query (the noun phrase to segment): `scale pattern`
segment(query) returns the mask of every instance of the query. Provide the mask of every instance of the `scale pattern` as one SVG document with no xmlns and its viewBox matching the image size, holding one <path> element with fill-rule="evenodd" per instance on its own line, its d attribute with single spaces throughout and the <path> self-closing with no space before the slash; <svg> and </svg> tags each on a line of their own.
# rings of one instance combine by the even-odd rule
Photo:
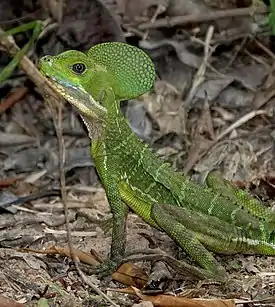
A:
<svg viewBox="0 0 275 307">
<path fill-rule="evenodd" d="M 116 42 L 107 43 L 99 44 L 89 50 L 88 55 L 95 63 L 106 67 L 108 73 L 112 75 L 114 82 L 113 86 L 117 99 L 128 99 L 138 97 L 152 88 L 155 78 L 155 70 L 152 62 L 146 53 L 139 49 L 127 44 Z"/>
</svg>

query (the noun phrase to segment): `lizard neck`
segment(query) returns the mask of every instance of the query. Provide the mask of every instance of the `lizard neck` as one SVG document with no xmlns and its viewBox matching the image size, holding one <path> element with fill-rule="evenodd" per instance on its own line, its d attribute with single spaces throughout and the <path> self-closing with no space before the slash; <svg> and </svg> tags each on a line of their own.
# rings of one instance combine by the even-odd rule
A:
<svg viewBox="0 0 275 307">
<path fill-rule="evenodd" d="M 80 115 L 88 131 L 89 137 L 92 141 L 98 140 L 105 141 L 111 140 L 113 141 L 117 139 L 118 143 L 124 135 L 124 137 L 132 132 L 125 118 L 120 110 L 117 111 L 115 115 L 111 114 L 108 118 L 104 120 L 95 118 L 89 118 L 84 115 Z"/>
<path fill-rule="evenodd" d="M 120 142 L 126 138 L 129 133 L 133 133 L 132 132 L 127 121 L 123 115 L 120 110 L 120 112 L 115 115 L 117 116 L 112 116 L 104 126 L 104 133 L 106 141 L 111 140 L 113 140 L 117 139 L 117 142 Z"/>
<path fill-rule="evenodd" d="M 120 104 L 118 100 L 116 102 L 108 105 L 108 115 L 102 126 L 103 131 L 103 137 L 108 144 L 109 140 L 112 144 L 115 140 L 115 142 L 120 143 L 124 140 L 124 142 L 131 133 L 132 136 L 133 132 L 130 127 L 127 120 L 122 113 L 120 109 Z"/>
<path fill-rule="evenodd" d="M 105 116 L 97 117 L 90 117 L 84 114 L 80 114 L 88 130 L 91 141 L 99 141 L 114 144 L 115 141 L 119 143 L 126 138 L 130 134 L 132 134 L 132 131 L 127 122 L 120 109 L 120 99 L 116 98 L 112 88 L 106 88 L 102 95 L 99 99 L 100 103 L 107 111 Z"/>
<path fill-rule="evenodd" d="M 83 115 L 81 115 L 81 117 L 88 131 L 89 137 L 91 141 L 95 140 L 102 139 L 103 135 L 103 123 L 101 120 L 94 118 L 90 119 L 86 117 Z"/>
</svg>

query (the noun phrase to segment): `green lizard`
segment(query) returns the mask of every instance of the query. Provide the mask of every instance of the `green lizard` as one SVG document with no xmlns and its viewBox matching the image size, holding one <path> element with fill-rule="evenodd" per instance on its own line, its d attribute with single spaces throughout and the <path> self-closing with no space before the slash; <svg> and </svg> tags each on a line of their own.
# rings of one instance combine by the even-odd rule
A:
<svg viewBox="0 0 275 307">
<path fill-rule="evenodd" d="M 152 61 L 142 50 L 126 44 L 113 42 L 100 44 L 91 48 L 87 54 L 77 51 L 70 50 L 55 56 L 44 56 L 39 63 L 40 70 L 49 80 L 59 93 L 77 109 L 87 127 L 91 141 L 91 155 L 107 195 L 113 216 L 113 228 L 110 261 L 116 265 L 122 260 L 125 250 L 125 223 L 129 207 L 149 224 L 167 233 L 199 265 L 204 278 L 225 279 L 226 271 L 213 256 L 210 251 L 223 254 L 233 254 L 237 253 L 252 254 L 275 255 L 275 214 L 245 192 L 230 185 L 230 183 L 219 179 L 214 175 L 209 175 L 208 180 L 216 190 L 198 184 L 173 169 L 154 154 L 132 131 L 120 110 L 120 101 L 136 97 L 150 90 L 154 84 L 155 72 Z"/>
</svg>

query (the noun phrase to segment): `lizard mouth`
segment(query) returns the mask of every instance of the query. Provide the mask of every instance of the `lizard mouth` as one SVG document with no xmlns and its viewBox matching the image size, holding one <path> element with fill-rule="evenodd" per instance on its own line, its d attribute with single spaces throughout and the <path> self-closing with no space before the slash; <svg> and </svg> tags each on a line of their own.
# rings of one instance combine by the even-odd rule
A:
<svg viewBox="0 0 275 307">
<path fill-rule="evenodd" d="M 45 75 L 45 76 L 55 90 L 71 104 L 82 114 L 89 117 L 93 117 L 100 118 L 106 114 L 107 110 L 96 101 L 81 85 L 76 86 L 68 82 L 61 80 L 59 80 L 51 76 Z"/>
</svg>

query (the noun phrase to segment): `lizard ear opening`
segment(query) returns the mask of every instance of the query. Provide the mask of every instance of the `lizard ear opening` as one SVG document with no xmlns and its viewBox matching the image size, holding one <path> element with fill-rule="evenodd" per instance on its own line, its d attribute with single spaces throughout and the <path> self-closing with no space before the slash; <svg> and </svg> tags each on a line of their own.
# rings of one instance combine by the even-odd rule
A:
<svg viewBox="0 0 275 307">
<path fill-rule="evenodd" d="M 129 99 L 137 97 L 150 90 L 153 86 L 155 79 L 155 71 L 153 63 L 148 55 L 140 49 L 124 43 L 116 42 L 112 42 L 108 43 L 102 43 L 91 48 L 88 52 L 89 58 L 96 63 L 105 67 L 110 75 L 113 82 L 111 85 L 116 96 L 117 97 L 122 100 Z"/>
</svg>

